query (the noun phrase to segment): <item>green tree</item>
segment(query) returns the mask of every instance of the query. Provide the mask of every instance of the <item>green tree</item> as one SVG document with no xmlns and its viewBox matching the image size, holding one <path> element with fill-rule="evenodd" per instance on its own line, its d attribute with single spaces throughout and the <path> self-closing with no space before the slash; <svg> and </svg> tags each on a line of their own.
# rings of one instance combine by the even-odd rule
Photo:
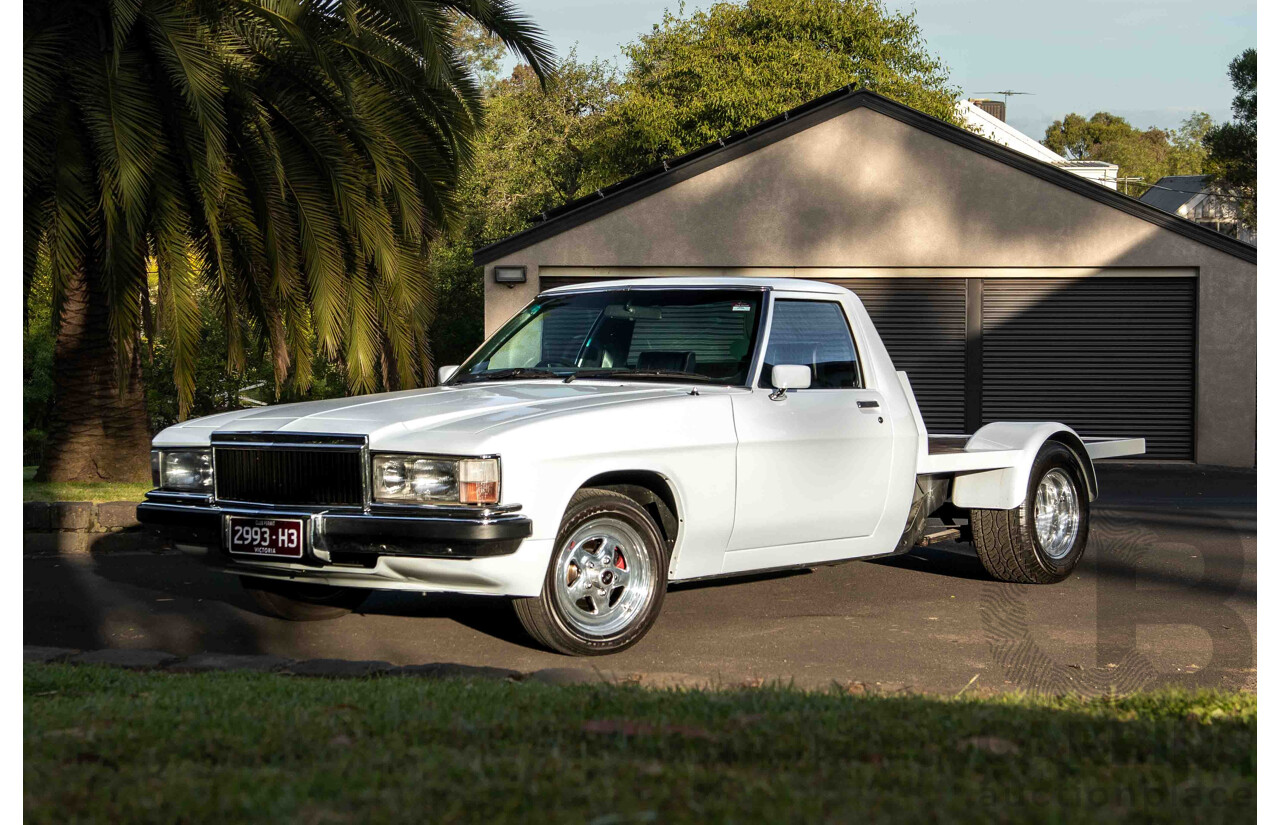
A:
<svg viewBox="0 0 1280 825">
<path fill-rule="evenodd" d="M 621 78 L 604 62 L 582 63 L 572 54 L 543 88 L 526 68 L 490 86 L 485 129 L 477 143 L 475 162 L 458 187 L 463 213 L 447 242 L 433 247 L 432 266 L 441 306 L 431 331 L 441 363 L 454 363 L 474 348 L 482 335 L 483 284 L 480 270 L 470 262 L 474 249 L 524 229 L 538 213 L 584 195 L 657 162 L 769 118 L 841 86 L 858 82 L 943 118 L 953 120 L 958 93 L 947 86 L 945 67 L 927 53 L 912 15 L 889 14 L 881 4 L 859 0 L 751 0 L 744 5 L 721 3 L 687 17 L 670 14 L 623 50 L 632 62 Z"/>
<path fill-rule="evenodd" d="M 623 50 L 631 64 L 609 117 L 613 125 L 611 167 L 618 176 L 634 172 L 667 157 L 682 154 L 848 84 L 862 86 L 953 123 L 959 91 L 948 85 L 948 69 L 928 51 L 913 13 L 890 12 L 877 0 L 749 0 L 742 4 L 720 2 L 684 18 L 667 11 L 661 23 Z"/>
<path fill-rule="evenodd" d="M 471 262 L 474 249 L 525 228 L 535 215 L 607 183 L 602 157 L 602 116 L 615 99 L 617 82 L 610 67 L 601 61 L 581 63 L 572 51 L 543 85 L 529 68 L 518 65 L 511 76 L 492 84 L 486 104 L 485 128 L 476 142 L 474 161 L 458 186 L 459 218 L 445 238 L 433 245 L 430 264 L 439 304 L 430 333 L 439 363 L 458 363 L 478 345 L 483 335 L 483 271 Z"/>
<path fill-rule="evenodd" d="M 316 347 L 310 367 L 311 379 L 307 387 L 301 388 L 291 383 L 275 389 L 271 355 L 265 337 L 254 338 L 246 349 L 242 369 L 234 372 L 226 370 L 226 358 L 228 329 L 213 295 L 202 291 L 198 301 L 203 322 L 193 372 L 193 393 L 186 410 L 182 410 L 172 379 L 176 351 L 164 336 L 143 340 L 146 345 L 142 354 L 142 377 L 146 394 L 150 428 L 153 432 L 176 423 L 185 415 L 204 416 L 245 407 L 244 397 L 261 403 L 277 401 L 286 402 L 341 397 L 347 393 L 346 375 L 341 362 L 332 362 Z"/>
<path fill-rule="evenodd" d="M 1153 127 L 1143 130 L 1135 128 L 1124 118 L 1105 112 L 1099 112 L 1087 118 L 1073 112 L 1047 126 L 1043 145 L 1072 160 L 1095 160 L 1118 164 L 1120 177 L 1142 177 L 1141 184 L 1126 185 L 1123 190 L 1137 197 L 1162 176 L 1200 174 L 1205 160 L 1205 152 L 1201 144 L 1203 136 L 1212 126 L 1212 119 L 1206 113 L 1197 113 L 1188 118 L 1175 131 Z"/>
<path fill-rule="evenodd" d="M 53 394 L 52 371 L 54 340 L 51 321 L 51 288 L 47 260 L 34 273 L 27 301 L 23 340 L 23 466 L 38 464 L 45 441 L 50 403 Z"/>
<path fill-rule="evenodd" d="M 580 63 L 572 51 L 544 86 L 527 67 L 517 66 L 512 75 L 495 86 L 486 106 L 486 127 L 477 143 L 475 162 L 459 186 L 459 197 L 464 204 L 459 224 L 467 238 L 481 244 L 523 229 L 534 215 L 608 183 L 602 155 L 609 151 L 603 144 L 603 116 L 616 101 L 617 82 L 610 67 L 602 62 Z"/>
<path fill-rule="evenodd" d="M 553 68 L 551 50 L 536 28 L 505 0 L 404 3 L 399 0 L 126 0 L 29 0 L 24 5 L 24 303 L 40 259 L 48 258 L 56 332 L 49 439 L 39 474 L 49 480 L 141 478 L 146 476 L 148 431 L 138 349 L 141 331 L 155 323 L 172 347 L 173 376 L 182 413 L 191 408 L 202 337 L 201 288 L 211 297 L 226 330 L 227 368 L 240 371 L 254 339 L 269 353 L 276 387 L 305 387 L 312 379 L 313 341 L 328 358 L 340 360 L 353 390 L 430 381 L 431 357 L 426 332 L 433 306 L 425 249 L 455 208 L 453 189 L 481 117 L 482 89 L 458 54 L 453 33 L 458 15 L 478 22 L 545 75 Z M 158 268 L 158 303 L 151 307 L 147 260 Z"/>
<path fill-rule="evenodd" d="M 1248 49 L 1230 63 L 1229 72 L 1236 95 L 1233 101 L 1233 121 L 1219 125 L 1206 134 L 1203 141 L 1207 153 L 1206 170 L 1215 182 L 1238 193 L 1241 197 L 1241 211 L 1247 224 L 1256 226 L 1257 163 L 1257 49 Z"/>
<path fill-rule="evenodd" d="M 454 24 L 453 30 L 456 52 L 465 65 L 475 74 L 485 88 L 490 87 L 497 79 L 501 69 L 501 62 L 506 50 L 506 45 L 502 39 L 498 37 L 472 18 L 459 16 Z"/>
</svg>

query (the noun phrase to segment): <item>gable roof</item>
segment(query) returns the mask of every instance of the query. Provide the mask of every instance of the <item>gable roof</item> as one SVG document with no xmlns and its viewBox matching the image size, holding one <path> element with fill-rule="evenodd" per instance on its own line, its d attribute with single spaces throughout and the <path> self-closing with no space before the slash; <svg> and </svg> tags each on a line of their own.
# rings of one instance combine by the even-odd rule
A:
<svg viewBox="0 0 1280 825">
<path fill-rule="evenodd" d="M 866 89 L 847 86 L 749 128 L 727 136 L 684 155 L 664 161 L 616 183 L 542 213 L 532 227 L 476 250 L 472 258 L 477 265 L 484 265 L 594 219 L 709 170 L 862 106 L 1109 206 L 1256 265 L 1257 248 L 1237 240 L 997 143 Z"/>
<path fill-rule="evenodd" d="M 1200 194 L 1205 194 L 1208 176 L 1203 175 L 1165 176 L 1161 178 L 1138 199 L 1143 202 L 1167 212 L 1176 214 L 1181 207 Z"/>
</svg>

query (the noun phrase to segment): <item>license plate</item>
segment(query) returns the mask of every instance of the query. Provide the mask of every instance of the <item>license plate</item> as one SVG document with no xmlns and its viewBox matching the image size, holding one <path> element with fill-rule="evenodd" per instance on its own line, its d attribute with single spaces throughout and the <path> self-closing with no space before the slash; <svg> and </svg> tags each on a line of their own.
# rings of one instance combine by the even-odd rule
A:
<svg viewBox="0 0 1280 825">
<path fill-rule="evenodd" d="M 240 517 L 229 517 L 228 530 L 228 548 L 231 553 L 273 558 L 300 558 L 303 554 L 304 538 L 303 521 L 294 519 L 271 519 Z"/>
</svg>

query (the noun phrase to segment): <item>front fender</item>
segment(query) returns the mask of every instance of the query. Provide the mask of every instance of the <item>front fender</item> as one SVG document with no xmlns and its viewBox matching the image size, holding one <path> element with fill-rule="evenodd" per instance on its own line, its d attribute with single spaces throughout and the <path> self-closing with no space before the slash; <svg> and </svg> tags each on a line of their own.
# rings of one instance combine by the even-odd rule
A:
<svg viewBox="0 0 1280 825">
<path fill-rule="evenodd" d="M 1054 422 L 996 422 L 980 428 L 966 443 L 966 450 L 1001 450 L 1016 451 L 1020 456 L 1008 467 L 956 474 L 953 485 L 951 499 L 956 506 L 971 509 L 1012 509 L 1021 505 L 1025 499 L 1032 467 L 1044 443 L 1051 440 L 1061 443 L 1074 453 L 1086 481 L 1088 500 L 1095 500 L 1098 489 L 1096 472 L 1082 440 L 1069 426 Z"/>
</svg>

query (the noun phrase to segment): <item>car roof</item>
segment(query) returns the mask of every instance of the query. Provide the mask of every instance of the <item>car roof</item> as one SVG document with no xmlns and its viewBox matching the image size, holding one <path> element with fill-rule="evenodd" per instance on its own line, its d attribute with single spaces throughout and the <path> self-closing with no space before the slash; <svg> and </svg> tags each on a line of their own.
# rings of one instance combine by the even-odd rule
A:
<svg viewBox="0 0 1280 825">
<path fill-rule="evenodd" d="M 807 279 L 716 276 L 701 277 L 653 277 L 600 281 L 588 281 L 554 288 L 540 293 L 550 295 L 588 290 L 610 290 L 626 288 L 679 288 L 702 287 L 725 288 L 751 288 L 826 294 L 840 294 L 849 292 L 845 288 L 825 282 Z"/>
</svg>

